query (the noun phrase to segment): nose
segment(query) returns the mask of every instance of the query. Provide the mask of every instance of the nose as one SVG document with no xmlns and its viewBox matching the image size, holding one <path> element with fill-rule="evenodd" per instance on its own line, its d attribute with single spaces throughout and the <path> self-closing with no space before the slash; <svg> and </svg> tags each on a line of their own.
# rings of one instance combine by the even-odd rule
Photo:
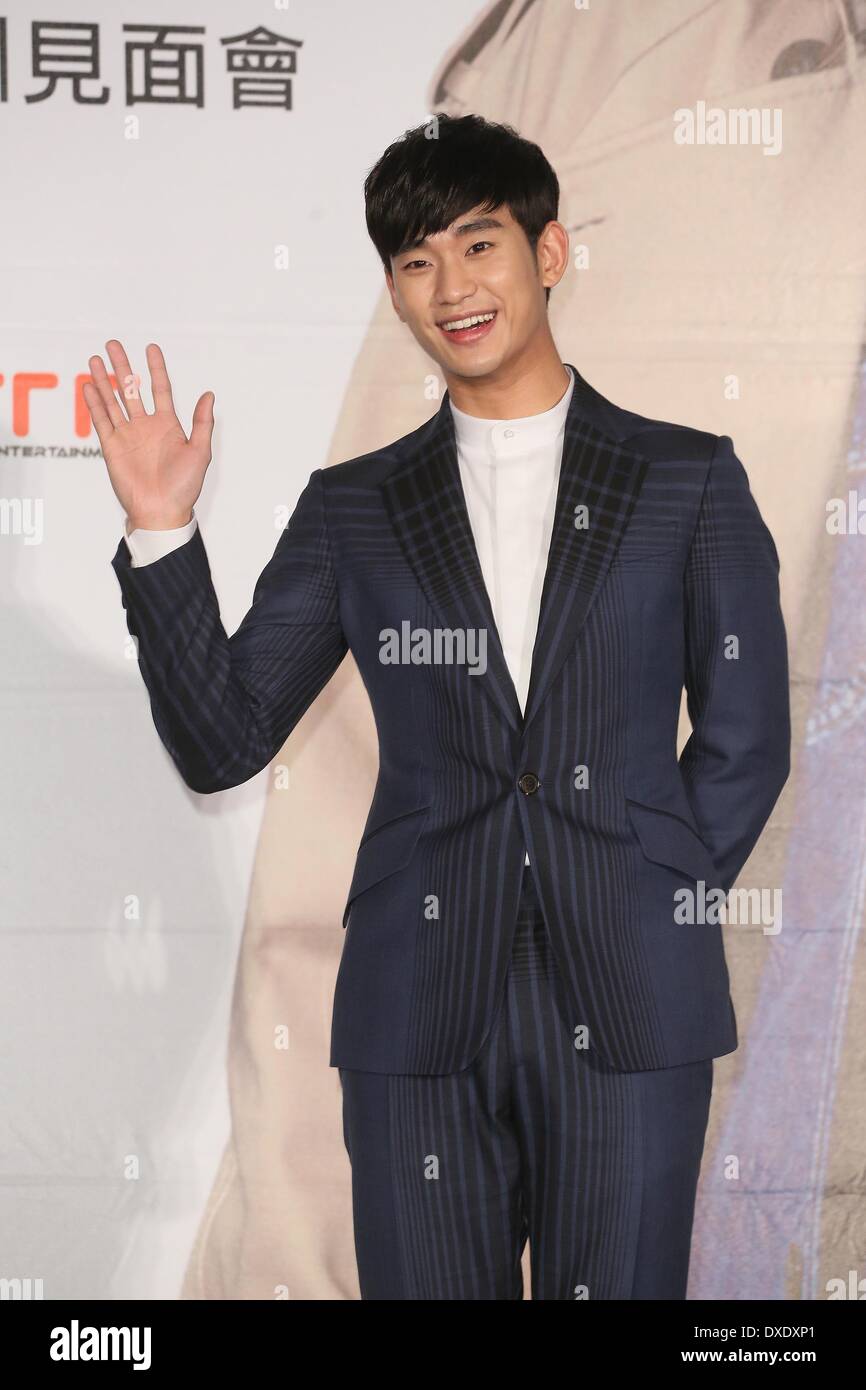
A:
<svg viewBox="0 0 866 1390">
<path fill-rule="evenodd" d="M 476 293 L 477 284 L 460 261 L 453 265 L 447 264 L 440 265 L 435 286 L 436 301 L 442 308 L 449 309 L 455 307 L 459 308 L 463 301 L 470 298 Z"/>
</svg>

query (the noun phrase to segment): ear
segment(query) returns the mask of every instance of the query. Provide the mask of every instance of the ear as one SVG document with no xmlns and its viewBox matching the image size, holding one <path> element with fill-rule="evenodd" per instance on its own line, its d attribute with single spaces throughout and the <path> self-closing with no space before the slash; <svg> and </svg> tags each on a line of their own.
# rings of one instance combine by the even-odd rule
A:
<svg viewBox="0 0 866 1390">
<path fill-rule="evenodd" d="M 552 288 L 561 280 L 569 264 L 569 234 L 564 225 L 556 220 L 552 220 L 545 227 L 540 235 L 537 247 L 538 263 L 543 285 L 547 288 Z"/>
</svg>

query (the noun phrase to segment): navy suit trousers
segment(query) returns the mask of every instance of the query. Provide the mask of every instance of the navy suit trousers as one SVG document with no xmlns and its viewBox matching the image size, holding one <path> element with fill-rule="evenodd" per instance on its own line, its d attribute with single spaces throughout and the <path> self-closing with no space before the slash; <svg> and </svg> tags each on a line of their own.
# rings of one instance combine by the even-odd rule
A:
<svg viewBox="0 0 866 1390">
<path fill-rule="evenodd" d="M 479 1054 L 465 1070 L 439 1075 L 391 1075 L 341 1068 L 344 1138 L 351 1162 L 355 1244 L 362 1299 L 491 1300 L 523 1298 L 521 1255 L 529 1240 L 532 1299 L 685 1299 L 693 1213 L 713 1081 L 713 1058 L 669 1068 L 627 1072 L 614 1069 L 589 1048 L 577 1047 L 579 1025 L 555 960 L 527 865 L 506 981 L 493 1025 Z"/>
</svg>

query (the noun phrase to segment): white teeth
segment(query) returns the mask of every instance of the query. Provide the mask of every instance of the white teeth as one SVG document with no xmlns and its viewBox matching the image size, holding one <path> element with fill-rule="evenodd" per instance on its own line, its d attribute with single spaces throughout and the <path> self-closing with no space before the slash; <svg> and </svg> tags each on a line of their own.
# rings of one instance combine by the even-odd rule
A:
<svg viewBox="0 0 866 1390">
<path fill-rule="evenodd" d="M 495 313 L 487 313 L 489 314 L 474 315 L 464 319 L 442 324 L 441 326 L 447 331 L 453 331 L 465 329 L 481 323 L 489 322 L 495 317 Z"/>
</svg>

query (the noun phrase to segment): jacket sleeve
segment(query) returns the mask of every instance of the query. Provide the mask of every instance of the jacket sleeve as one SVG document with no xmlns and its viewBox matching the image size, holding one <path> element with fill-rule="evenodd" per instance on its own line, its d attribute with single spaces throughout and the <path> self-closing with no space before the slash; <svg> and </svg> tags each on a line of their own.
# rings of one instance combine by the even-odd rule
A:
<svg viewBox="0 0 866 1390">
<path fill-rule="evenodd" d="M 721 885 L 727 893 L 751 853 L 787 779 L 790 767 L 790 715 L 787 643 L 779 596 L 779 559 L 775 544 L 751 493 L 747 476 L 728 436 L 719 437 L 708 474 L 688 558 L 685 579 L 685 681 L 692 732 L 682 752 L 679 765 L 698 828 L 719 869 Z"/>
<path fill-rule="evenodd" d="M 206 794 L 244 783 L 269 763 L 342 660 L 348 648 L 339 617 L 337 587 L 327 527 L 321 468 L 313 472 L 255 587 L 252 604 L 233 637 L 226 636 L 199 527 L 185 544 L 142 568 L 132 566 L 129 550 L 123 538 L 111 562 L 120 584 L 128 631 L 137 640 L 139 667 L 146 686 L 157 732 L 189 788 Z"/>
</svg>

